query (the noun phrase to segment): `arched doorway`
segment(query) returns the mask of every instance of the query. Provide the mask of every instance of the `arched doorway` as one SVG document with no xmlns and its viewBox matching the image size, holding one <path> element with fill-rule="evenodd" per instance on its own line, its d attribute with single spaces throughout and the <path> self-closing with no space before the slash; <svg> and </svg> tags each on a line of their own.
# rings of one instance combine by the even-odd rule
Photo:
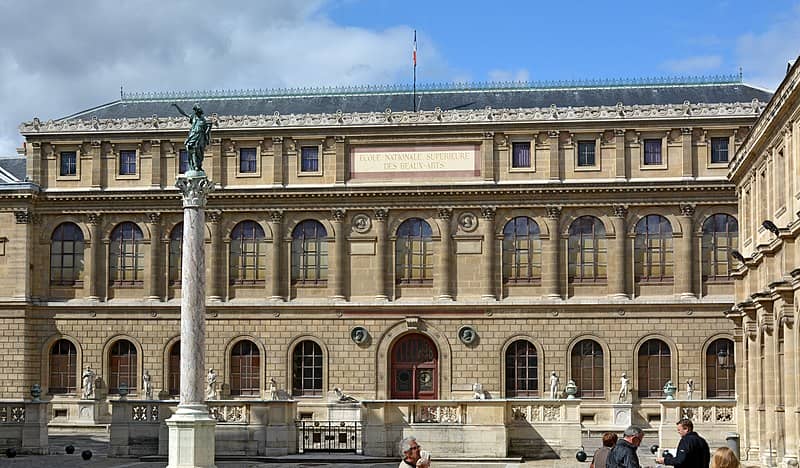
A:
<svg viewBox="0 0 800 468">
<path fill-rule="evenodd" d="M 390 380 L 391 389 L 390 393 L 392 399 L 438 399 L 438 352 L 436 346 L 430 338 L 418 333 L 412 333 L 403 336 L 392 346 L 390 367 L 391 381 Z"/>
</svg>

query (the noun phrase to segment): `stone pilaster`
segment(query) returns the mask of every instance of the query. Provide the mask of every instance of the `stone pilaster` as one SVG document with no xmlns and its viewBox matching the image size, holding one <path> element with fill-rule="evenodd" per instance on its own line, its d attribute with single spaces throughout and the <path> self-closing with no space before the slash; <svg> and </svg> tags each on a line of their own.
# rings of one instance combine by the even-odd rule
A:
<svg viewBox="0 0 800 468">
<path fill-rule="evenodd" d="M 685 178 L 689 178 L 694 177 L 694 160 L 692 148 L 692 128 L 681 128 L 682 142 L 682 176 Z M 668 156 L 666 152 L 662 156 L 664 163 L 666 163 Z M 668 135 L 666 139 L 670 139 Z"/>
<path fill-rule="evenodd" d="M 625 155 L 625 129 L 614 129 L 615 155 L 615 163 L 614 167 L 615 169 L 614 174 L 616 179 L 628 179 L 628 164 Z"/>
<path fill-rule="evenodd" d="M 272 236 L 271 269 L 270 267 L 271 279 L 269 283 L 269 296 L 271 300 L 278 301 L 284 301 L 281 285 L 282 277 L 281 273 L 282 269 L 281 259 L 282 247 L 283 243 L 282 234 L 283 211 L 279 210 L 269 211 L 270 219 L 269 224 L 272 231 Z"/>
<path fill-rule="evenodd" d="M 345 300 L 345 281 L 347 269 L 346 262 L 347 258 L 346 251 L 346 236 L 344 230 L 344 221 L 346 214 L 345 210 L 339 209 L 335 209 L 331 211 L 331 222 L 334 230 L 333 269 L 331 276 L 331 299 L 339 301 Z"/>
<path fill-rule="evenodd" d="M 628 210 L 626 206 L 617 205 L 613 207 L 613 212 L 610 220 L 615 232 L 615 238 L 612 240 L 608 254 L 608 293 L 611 297 L 620 298 L 628 298 L 627 286 L 626 249 L 626 242 L 627 236 L 626 227 L 626 218 Z"/>
<path fill-rule="evenodd" d="M 89 241 L 89 260 L 86 264 L 85 277 L 85 282 L 88 286 L 87 290 L 88 294 L 87 299 L 98 302 L 104 293 L 100 289 L 100 285 L 103 284 L 104 272 L 102 268 L 102 260 L 104 248 L 101 231 L 101 214 L 93 213 L 87 216 L 87 221 L 91 238 Z"/>
<path fill-rule="evenodd" d="M 767 462 L 774 462 L 779 451 L 780 441 L 779 423 L 777 414 L 779 385 L 777 371 L 777 331 L 774 327 L 774 319 L 772 315 L 772 303 L 767 312 L 759 311 L 760 319 L 759 325 L 761 337 L 764 342 L 763 376 L 762 387 L 764 395 L 763 404 L 763 412 L 765 435 L 761 449 L 761 461 L 768 466 L 775 466 Z"/>
<path fill-rule="evenodd" d="M 483 139 L 481 145 L 481 151 L 482 175 L 484 180 L 493 182 L 496 180 L 495 175 L 494 153 L 495 147 L 494 140 L 495 136 L 494 132 L 485 132 L 483 135 Z M 535 145 L 533 145 L 532 152 L 532 158 L 533 156 L 533 150 L 535 149 Z"/>
<path fill-rule="evenodd" d="M 189 178 L 181 177 L 176 184 L 183 197 L 184 223 L 182 258 L 181 335 L 180 403 L 175 414 L 166 421 L 169 431 L 169 467 L 214 467 L 215 443 L 214 427 L 216 422 L 209 416 L 204 394 L 206 366 L 205 359 L 206 308 L 205 273 L 205 207 L 208 193 L 215 187 L 201 171 L 201 176 Z"/>
<path fill-rule="evenodd" d="M 346 140 L 344 136 L 334 136 L 334 144 L 336 164 L 336 170 L 335 183 L 338 185 L 344 184 L 346 180 L 347 175 L 348 159 L 346 149 Z"/>
<path fill-rule="evenodd" d="M 759 427 L 759 408 L 761 404 L 760 379 L 760 355 L 758 335 L 756 325 L 753 320 L 748 320 L 745 324 L 745 329 L 748 352 L 746 357 L 747 371 L 748 376 L 747 385 L 747 391 L 749 399 L 747 424 L 749 429 L 748 431 L 747 460 L 755 460 L 759 457 L 762 428 Z"/>
<path fill-rule="evenodd" d="M 91 156 L 91 170 L 90 183 L 92 188 L 101 188 L 103 180 L 103 170 L 101 144 L 100 140 L 95 140 L 91 141 L 91 148 L 90 152 Z"/>
<path fill-rule="evenodd" d="M 209 224 L 211 240 L 210 246 L 211 250 L 210 254 L 211 264 L 207 270 L 208 284 L 208 299 L 215 302 L 222 301 L 223 293 L 220 287 L 227 272 L 226 264 L 224 260 L 224 251 L 220 224 L 222 215 L 220 211 L 210 211 L 206 213 Z"/>
<path fill-rule="evenodd" d="M 561 207 L 552 206 L 546 208 L 546 215 L 544 222 L 548 231 L 549 237 L 542 242 L 542 287 L 544 296 L 552 298 L 561 298 L 560 285 L 560 263 L 559 259 L 560 255 L 560 241 L 559 222 L 561 214 Z"/>
<path fill-rule="evenodd" d="M 283 137 L 272 137 L 273 144 L 272 148 L 273 154 L 273 173 L 272 177 L 274 185 L 283 185 L 287 183 L 284 177 L 283 142 Z"/>
<path fill-rule="evenodd" d="M 779 321 L 779 326 L 783 328 L 784 338 L 784 362 L 783 373 L 779 376 L 783 381 L 785 419 L 783 432 L 785 436 L 784 445 L 785 449 L 783 462 L 785 466 L 796 466 L 800 456 L 798 449 L 800 442 L 797 437 L 796 429 L 798 422 L 798 408 L 796 404 L 796 395 L 798 391 L 797 378 L 793 370 L 798 368 L 797 363 L 798 354 L 797 349 L 798 344 L 795 334 L 793 309 L 792 304 L 783 305 L 784 312 Z"/>
<path fill-rule="evenodd" d="M 384 209 L 378 209 L 374 211 L 376 242 L 376 264 L 375 268 L 376 272 L 375 279 L 375 299 L 379 301 L 387 301 L 389 297 L 386 286 L 387 282 L 387 258 L 390 254 L 388 250 L 387 230 L 388 210 Z"/>
<path fill-rule="evenodd" d="M 451 222 L 453 211 L 449 208 L 443 208 L 438 210 L 437 221 L 441 234 L 441 241 L 436 271 L 435 280 L 438 284 L 439 295 L 437 299 L 447 301 L 453 300 L 452 287 L 452 247 Z"/>
<path fill-rule="evenodd" d="M 482 274 L 483 288 L 482 299 L 491 300 L 497 299 L 496 290 L 495 264 L 496 260 L 495 225 L 496 209 L 492 207 L 484 207 L 481 211 L 481 229 L 483 236 L 483 243 Z"/>
<path fill-rule="evenodd" d="M 560 163 L 561 159 L 559 156 L 559 144 L 560 132 L 556 130 L 548 132 L 550 151 L 548 174 L 548 178 L 551 180 L 560 180 L 561 176 L 560 171 Z"/>
<path fill-rule="evenodd" d="M 693 287 L 693 279 L 694 271 L 693 264 L 695 257 L 693 256 L 694 226 L 693 219 L 695 211 L 695 206 L 690 204 L 685 204 L 680 206 L 680 214 L 679 218 L 682 229 L 682 236 L 676 240 L 674 247 L 674 281 L 675 293 L 681 297 L 688 298 L 695 298 L 695 293 Z"/>
<path fill-rule="evenodd" d="M 163 296 L 162 282 L 160 281 L 161 275 L 161 251 L 160 247 L 161 231 L 160 221 L 161 219 L 161 213 L 148 213 L 148 226 L 150 231 L 149 270 L 147 288 L 147 299 L 154 301 L 161 301 Z"/>
</svg>

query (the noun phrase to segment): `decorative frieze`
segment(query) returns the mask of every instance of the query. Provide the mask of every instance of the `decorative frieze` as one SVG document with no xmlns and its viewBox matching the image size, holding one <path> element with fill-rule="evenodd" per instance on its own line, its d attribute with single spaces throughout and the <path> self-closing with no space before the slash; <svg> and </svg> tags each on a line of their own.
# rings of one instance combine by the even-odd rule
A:
<svg viewBox="0 0 800 468">
<path fill-rule="evenodd" d="M 537 404 L 533 405 L 526 405 L 512 406 L 511 411 L 511 419 L 518 422 L 558 422 L 564 420 L 563 407 L 560 405 L 546 404 Z"/>
<path fill-rule="evenodd" d="M 430 423 L 453 424 L 461 424 L 463 419 L 461 409 L 459 406 L 417 405 L 415 409 L 414 418 L 414 423 Z"/>
<path fill-rule="evenodd" d="M 247 405 L 214 405 L 209 407 L 209 414 L 211 418 L 222 424 L 247 424 Z"/>
<path fill-rule="evenodd" d="M 159 405 L 133 405 L 131 408 L 131 420 L 135 422 L 155 422 L 159 421 Z"/>
</svg>

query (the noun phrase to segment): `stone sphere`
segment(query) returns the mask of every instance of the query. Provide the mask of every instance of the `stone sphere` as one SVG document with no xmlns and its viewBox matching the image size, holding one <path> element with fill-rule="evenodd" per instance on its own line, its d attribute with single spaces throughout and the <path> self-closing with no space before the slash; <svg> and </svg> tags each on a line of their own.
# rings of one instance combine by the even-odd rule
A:
<svg viewBox="0 0 800 468">
<path fill-rule="evenodd" d="M 585 462 L 587 459 L 587 455 L 585 451 L 581 450 L 579 450 L 576 454 L 576 460 L 580 462 Z"/>
</svg>

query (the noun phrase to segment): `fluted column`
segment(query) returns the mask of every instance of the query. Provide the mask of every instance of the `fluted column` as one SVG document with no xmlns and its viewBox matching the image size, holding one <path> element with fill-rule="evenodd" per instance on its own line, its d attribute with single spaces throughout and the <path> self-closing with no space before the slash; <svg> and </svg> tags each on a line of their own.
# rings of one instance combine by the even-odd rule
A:
<svg viewBox="0 0 800 468">
<path fill-rule="evenodd" d="M 149 261 L 150 265 L 148 279 L 147 296 L 147 300 L 158 301 L 162 300 L 161 275 L 161 228 L 160 223 L 161 217 L 161 213 L 148 213 L 148 225 L 150 232 L 150 242 Z"/>
<path fill-rule="evenodd" d="M 615 232 L 615 237 L 611 243 L 611 248 L 608 253 L 608 294 L 613 297 L 620 298 L 628 298 L 626 283 L 627 274 L 626 273 L 626 218 L 628 210 L 626 206 L 616 205 L 613 209 L 613 213 L 611 217 L 611 223 Z"/>
<path fill-rule="evenodd" d="M 675 244 L 674 261 L 674 278 L 675 293 L 683 297 L 690 298 L 696 297 L 693 288 L 693 266 L 694 262 L 693 245 L 694 233 L 693 218 L 695 211 L 695 205 L 686 204 L 680 206 L 681 214 L 679 217 L 682 228 L 682 237 L 678 239 Z"/>
<path fill-rule="evenodd" d="M 284 297 L 281 292 L 282 268 L 281 258 L 283 241 L 282 232 L 283 211 L 279 210 L 270 211 L 270 219 L 269 224 L 272 231 L 273 240 L 272 242 L 271 269 L 271 280 L 269 284 L 269 292 L 271 300 L 280 301 L 284 301 Z"/>
<path fill-rule="evenodd" d="M 497 299 L 496 291 L 497 287 L 495 273 L 496 254 L 495 235 L 495 222 L 496 210 L 492 207 L 484 207 L 481 211 L 482 220 L 481 224 L 484 244 L 483 250 L 482 267 L 483 292 L 481 298 L 488 300 L 493 300 Z"/>
<path fill-rule="evenodd" d="M 438 300 L 453 300 L 452 287 L 452 242 L 451 229 L 452 209 L 446 208 L 438 209 L 437 221 L 441 234 L 441 240 L 437 272 L 436 277 L 439 283 L 439 291 Z"/>
<path fill-rule="evenodd" d="M 560 285 L 560 264 L 559 257 L 560 241 L 559 222 L 561 214 L 561 207 L 550 206 L 546 210 L 546 216 L 544 220 L 546 226 L 549 234 L 549 238 L 542 242 L 542 287 L 544 296 L 554 298 L 561 298 Z"/>
<path fill-rule="evenodd" d="M 388 210 L 382 209 L 378 209 L 374 211 L 376 243 L 375 288 L 375 299 L 379 301 L 387 301 L 389 297 L 386 286 L 387 282 L 387 257 L 391 254 L 388 250 L 387 230 Z"/>
<path fill-rule="evenodd" d="M 334 300 L 345 300 L 345 296 L 344 292 L 346 272 L 346 262 L 347 258 L 346 251 L 346 237 L 344 227 L 344 221 L 346 214 L 345 210 L 341 209 L 335 209 L 331 211 L 331 221 L 334 231 L 334 242 L 333 269 L 331 276 L 331 298 Z"/>
<path fill-rule="evenodd" d="M 220 287 L 222 275 L 227 271 L 227 266 L 223 256 L 224 251 L 223 247 L 220 222 L 221 222 L 221 212 L 217 211 L 208 211 L 207 216 L 210 230 L 211 242 L 210 246 L 211 250 L 210 254 L 211 264 L 207 270 L 208 274 L 208 299 L 211 301 L 222 301 L 223 294 Z"/>
<path fill-rule="evenodd" d="M 99 288 L 99 285 L 103 280 L 104 275 L 101 269 L 101 262 L 104 249 L 104 245 L 101 238 L 101 214 L 92 213 L 88 215 L 87 220 L 91 237 L 89 248 L 89 262 L 88 260 L 85 276 L 88 287 L 88 300 L 99 301 L 102 293 Z"/>
</svg>

